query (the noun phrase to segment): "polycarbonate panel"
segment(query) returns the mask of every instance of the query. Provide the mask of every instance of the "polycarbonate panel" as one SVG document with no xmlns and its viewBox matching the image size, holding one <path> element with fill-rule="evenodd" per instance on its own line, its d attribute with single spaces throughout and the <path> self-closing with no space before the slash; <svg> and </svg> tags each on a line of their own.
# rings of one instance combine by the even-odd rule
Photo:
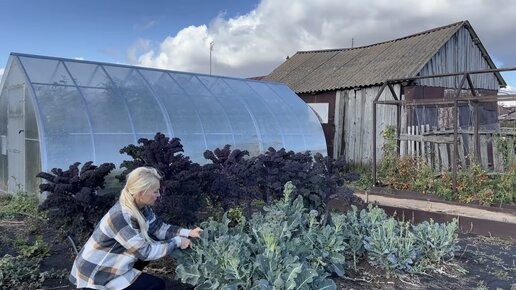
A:
<svg viewBox="0 0 516 290">
<path fill-rule="evenodd" d="M 146 84 L 142 77 L 137 73 L 136 69 L 119 67 L 121 68 L 106 67 L 106 70 L 113 79 L 123 80 L 121 82 L 117 81 L 116 85 L 121 97 L 125 99 L 131 115 L 136 133 L 149 134 L 154 134 L 158 132 L 168 133 L 167 123 L 165 121 L 163 113 L 157 100 L 153 93 Z"/>
<path fill-rule="evenodd" d="M 39 134 L 37 124 L 36 115 L 34 110 L 34 106 L 33 102 L 32 97 L 27 97 L 32 93 L 29 87 L 26 87 L 25 90 L 26 90 L 25 105 L 25 136 L 26 138 L 35 139 L 35 140 L 39 139 Z"/>
<path fill-rule="evenodd" d="M 304 136 L 301 134 L 294 134 L 290 135 L 284 135 L 283 137 L 284 147 L 289 150 L 291 150 L 297 152 L 303 152 L 307 150 L 304 141 Z"/>
<path fill-rule="evenodd" d="M 213 150 L 230 143 L 234 149 L 248 150 L 253 157 L 271 147 L 300 151 L 326 152 L 326 145 L 322 129 L 315 115 L 302 100 L 283 84 L 161 70 L 23 55 L 19 55 L 35 93 L 35 99 L 26 101 L 26 137 L 36 140 L 44 136 L 42 159 L 48 161 L 48 170 L 54 167 L 66 168 L 71 164 L 78 161 L 83 163 L 91 160 L 97 163 L 112 162 L 118 166 L 130 157 L 118 153 L 120 149 L 130 144 L 134 144 L 138 138 L 152 139 L 158 131 L 170 137 L 180 138 L 187 156 L 195 162 L 206 163 L 203 154 L 206 149 Z M 41 123 L 36 122 L 36 111 L 32 110 L 33 105 L 41 115 Z M 31 151 L 36 147 L 37 142 L 30 142 Z M 44 130 L 41 134 L 35 129 Z M 4 100 L 0 98 L 0 107 Z"/>
<path fill-rule="evenodd" d="M 7 113 L 6 115 L 8 103 L 7 105 L 7 90 L 4 86 L 4 90 L 0 91 L 0 112 L 4 112 L 0 114 L 0 135 L 8 136 L 7 135 Z"/>
<path fill-rule="evenodd" d="M 131 144 L 135 144 L 133 134 L 94 134 L 95 147 L 96 155 L 96 159 L 100 162 L 111 162 L 115 164 L 119 168 L 122 161 L 132 159 L 127 155 L 118 153 L 121 149 Z"/>
<path fill-rule="evenodd" d="M 262 135 L 262 142 L 263 150 L 267 151 L 269 147 L 272 147 L 276 149 L 280 149 L 286 146 L 284 144 L 284 139 L 282 135 Z"/>
<path fill-rule="evenodd" d="M 80 162 L 83 164 L 88 161 L 103 162 L 109 162 L 106 160 L 98 161 L 93 159 L 93 146 L 90 135 L 75 135 L 67 134 L 69 135 L 51 136 L 47 136 L 45 141 L 48 167 L 48 169 L 57 168 L 67 169 L 72 164 L 76 162 Z M 119 152 L 114 152 L 113 155 L 114 156 Z"/>
<path fill-rule="evenodd" d="M 25 69 L 26 69 L 29 80 L 33 83 L 40 83 L 62 85 L 74 85 L 69 75 L 64 66 L 62 61 L 55 60 L 51 59 L 44 59 L 24 57 L 20 57 L 20 59 Z"/>
<path fill-rule="evenodd" d="M 276 117 L 268 107 L 260 95 L 253 91 L 247 82 L 243 80 L 231 79 L 226 79 L 225 81 L 246 104 L 251 112 L 260 133 L 262 141 L 265 135 L 269 136 L 268 139 L 273 138 L 277 140 L 281 140 L 282 131 L 279 123 Z M 264 146 L 265 150 L 269 147 Z M 267 140 L 262 142 L 268 142 Z"/>
<path fill-rule="evenodd" d="M 141 73 L 147 79 L 158 98 L 161 101 L 169 115 L 169 118 L 174 135 L 175 136 L 180 138 L 188 134 L 204 134 L 203 126 L 195 105 L 187 94 L 168 73 L 146 70 L 142 70 Z"/>
<path fill-rule="evenodd" d="M 233 135 L 231 134 L 206 134 L 206 138 L 207 146 L 208 150 L 212 150 L 212 151 L 218 148 L 222 148 L 227 144 L 233 145 Z"/>
<path fill-rule="evenodd" d="M 238 144 L 234 147 L 242 150 L 246 150 L 249 152 L 250 156 L 255 156 L 259 154 L 264 151 L 265 147 L 264 149 L 262 142 L 258 139 L 256 135 L 235 135 L 236 143 Z"/>
<path fill-rule="evenodd" d="M 29 140 L 25 139 L 25 148 L 26 152 L 25 165 L 26 174 L 25 175 L 25 191 L 34 193 L 39 192 L 39 184 L 41 183 L 41 179 L 37 178 L 38 179 L 34 178 L 37 174 L 41 172 L 41 166 L 40 145 L 38 141 Z"/>
<path fill-rule="evenodd" d="M 313 154 L 318 153 L 320 153 L 324 155 L 327 155 L 327 145 L 325 139 L 322 139 L 320 133 L 316 132 L 312 134 L 305 134 L 305 139 L 308 145 L 310 146 L 309 149 Z"/>
<path fill-rule="evenodd" d="M 114 89 L 83 89 L 81 90 L 87 105 L 91 117 L 91 121 L 94 133 L 129 133 L 133 134 L 132 124 L 127 107 L 122 99 Z"/>
<path fill-rule="evenodd" d="M 199 76 L 200 81 L 206 86 L 219 101 L 226 113 L 230 122 L 232 130 L 234 134 L 253 134 L 258 135 L 253 120 L 247 107 L 241 98 L 238 98 L 235 92 L 225 83 L 223 78 L 217 77 Z M 238 140 L 235 140 L 236 144 L 240 144 Z"/>
<path fill-rule="evenodd" d="M 100 65 L 88 63 L 84 63 L 68 61 L 64 63 L 68 69 L 73 79 L 74 79 L 78 86 L 97 87 L 101 87 L 105 88 L 113 85 Z"/>
<path fill-rule="evenodd" d="M 186 134 L 182 136 L 176 136 L 181 139 L 181 143 L 183 146 L 184 151 L 184 155 L 189 156 L 193 162 L 196 162 L 202 164 L 207 162 L 207 160 L 203 158 L 203 154 L 207 149 L 205 145 L 205 139 L 204 135 L 198 134 Z"/>
<path fill-rule="evenodd" d="M 257 92 L 265 102 L 271 111 L 278 120 L 281 125 L 283 135 L 284 134 L 301 134 L 302 132 L 297 115 L 300 113 L 291 106 L 294 105 L 290 102 L 286 102 L 279 96 L 265 83 L 259 83 L 250 83 L 250 86 Z"/>
<path fill-rule="evenodd" d="M 115 84 L 117 86 L 123 86 L 129 76 L 129 75 L 133 69 L 133 68 L 114 66 L 107 65 L 103 65 L 103 67 L 108 74 L 110 78 Z"/>
<path fill-rule="evenodd" d="M 186 93 L 191 96 L 208 96 L 208 97 L 212 96 L 211 92 L 200 82 L 196 75 L 187 73 L 174 72 L 170 72 L 170 74 L 179 84 Z"/>
<path fill-rule="evenodd" d="M 90 133 L 90 129 L 88 121 L 86 108 L 76 87 L 69 87 L 50 85 L 34 85 L 37 100 L 40 110 L 42 116 L 44 129 L 47 136 L 64 134 L 69 133 Z"/>
<path fill-rule="evenodd" d="M 308 120 L 307 125 L 311 125 L 310 127 L 313 129 L 317 129 L 317 132 L 321 128 L 319 124 L 319 120 L 310 107 L 304 102 L 292 91 L 285 85 L 281 84 L 268 84 L 269 87 L 288 104 L 292 111 L 297 112 L 296 116 L 300 120 Z M 303 128 L 303 132 L 307 132 L 305 128 Z"/>
<path fill-rule="evenodd" d="M 208 91 L 195 75 L 176 73 L 171 73 L 171 75 L 183 89 L 195 107 L 201 120 L 204 131 L 205 134 L 212 133 L 227 133 L 232 134 L 232 129 L 227 115 L 219 101 Z"/>
<path fill-rule="evenodd" d="M 7 148 L 5 148 L 7 145 L 7 113 L 0 113 L 0 190 L 7 191 L 8 189 L 7 183 L 9 174 L 8 170 L 7 157 Z M 6 87 L 0 89 L 0 112 L 7 112 L 7 106 Z"/>
<path fill-rule="evenodd" d="M 7 155 L 4 155 L 0 154 L 0 190 L 5 191 L 9 190 L 8 189 L 8 184 L 7 186 L 9 171 L 8 173 L 7 159 Z"/>
</svg>

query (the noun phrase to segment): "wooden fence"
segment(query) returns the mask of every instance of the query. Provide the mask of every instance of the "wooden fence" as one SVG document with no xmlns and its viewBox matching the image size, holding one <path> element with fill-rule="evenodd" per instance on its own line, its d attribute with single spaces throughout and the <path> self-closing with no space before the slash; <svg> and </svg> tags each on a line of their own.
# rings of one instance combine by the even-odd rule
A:
<svg viewBox="0 0 516 290">
<path fill-rule="evenodd" d="M 475 138 L 474 132 L 470 130 L 459 130 L 459 136 L 457 144 L 458 150 L 457 155 L 458 165 L 463 168 L 467 167 L 475 160 L 485 169 L 492 170 L 498 172 L 504 172 L 504 163 L 511 162 L 516 160 L 516 130 L 512 129 L 496 131 L 478 131 L 478 142 Z M 401 133 L 399 138 L 400 142 L 400 156 L 418 156 L 422 158 L 437 171 L 445 171 L 451 169 L 452 164 L 451 161 L 453 149 L 453 130 L 431 130 L 429 125 L 424 125 L 420 126 L 409 126 L 406 132 Z M 507 150 L 500 152 L 497 148 L 496 144 L 501 142 L 506 145 Z"/>
</svg>

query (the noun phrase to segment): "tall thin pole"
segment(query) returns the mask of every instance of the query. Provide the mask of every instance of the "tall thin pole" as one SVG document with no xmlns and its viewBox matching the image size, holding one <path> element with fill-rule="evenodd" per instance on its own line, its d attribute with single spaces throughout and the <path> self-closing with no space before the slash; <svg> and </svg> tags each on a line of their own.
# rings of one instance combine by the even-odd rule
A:
<svg viewBox="0 0 516 290">
<path fill-rule="evenodd" d="M 214 45 L 214 41 L 211 41 L 210 44 L 210 53 L 209 58 L 210 56 L 209 72 L 211 76 L 212 73 L 212 52 Z"/>
</svg>

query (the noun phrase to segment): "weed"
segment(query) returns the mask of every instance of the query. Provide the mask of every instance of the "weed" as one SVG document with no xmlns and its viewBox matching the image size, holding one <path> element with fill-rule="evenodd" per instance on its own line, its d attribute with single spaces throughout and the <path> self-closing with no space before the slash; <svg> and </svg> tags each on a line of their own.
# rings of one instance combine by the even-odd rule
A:
<svg viewBox="0 0 516 290">
<path fill-rule="evenodd" d="M 479 290 L 489 290 L 487 286 L 486 286 L 484 281 L 482 280 L 477 283 L 477 287 L 474 289 Z"/>
<path fill-rule="evenodd" d="M 13 243 L 13 245 L 17 252 L 22 256 L 30 258 L 35 257 L 41 257 L 50 256 L 51 252 L 49 245 L 43 240 L 42 236 L 37 236 L 36 239 L 32 245 L 28 243 L 28 242 L 24 240 L 18 239 Z"/>
<path fill-rule="evenodd" d="M 4 255 L 0 260 L 0 289 L 36 289 L 40 288 L 43 282 L 48 279 L 63 279 L 68 274 L 66 270 L 53 270 L 41 272 L 39 269 L 42 259 L 41 257 L 33 258 L 29 258 L 22 256 L 14 257 L 10 255 Z"/>
<path fill-rule="evenodd" d="M 7 219 L 14 219 L 20 215 L 27 216 L 41 217 L 42 213 L 41 215 L 38 211 L 39 201 L 37 194 L 22 192 L 18 192 L 10 198 L 4 200 L 9 200 L 2 206 L 0 206 L 0 217 Z"/>
</svg>

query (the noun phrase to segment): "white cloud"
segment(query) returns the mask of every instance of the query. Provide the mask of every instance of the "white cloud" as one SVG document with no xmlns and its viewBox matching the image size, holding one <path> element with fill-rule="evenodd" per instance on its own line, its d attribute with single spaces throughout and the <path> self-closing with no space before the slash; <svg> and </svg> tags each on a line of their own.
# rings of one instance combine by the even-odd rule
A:
<svg viewBox="0 0 516 290">
<path fill-rule="evenodd" d="M 150 42 L 149 40 L 141 39 L 141 38 L 137 40 L 136 41 L 132 46 L 127 49 L 126 54 L 127 57 L 130 63 L 134 63 L 138 62 L 138 58 L 137 56 L 140 52 L 141 51 L 145 52 L 149 50 L 150 48 Z"/>
<path fill-rule="evenodd" d="M 152 27 L 158 23 L 158 20 L 152 19 L 144 19 L 141 21 L 133 25 L 134 30 L 139 31 L 147 30 L 148 29 Z"/>
<path fill-rule="evenodd" d="M 5 68 L 0 68 L 0 80 L 1 80 L 5 70 Z"/>
<path fill-rule="evenodd" d="M 244 15 L 227 19 L 222 14 L 214 18 L 209 24 L 184 28 L 174 35 L 169 36 L 155 45 L 149 40 L 138 39 L 134 46 L 128 50 L 128 59 L 133 64 L 202 73 L 209 73 L 209 43 L 214 40 L 215 45 L 212 54 L 213 73 L 217 74 L 247 77 L 268 74 L 288 56 L 293 55 L 296 51 L 303 50 L 350 47 L 352 38 L 356 47 L 401 37 L 458 21 L 469 20 L 475 30 L 493 58 L 507 66 L 516 66 L 516 58 L 512 57 L 516 48 L 516 42 L 510 40 L 516 36 L 516 3 L 508 0 L 489 1 L 479 0 L 424 0 L 420 1 L 404 0 L 395 1 L 379 0 L 344 1 L 340 0 L 286 0 L 282 1 L 270 0 L 263 0 L 255 9 Z M 497 17 L 485 17 L 490 14 Z"/>
<path fill-rule="evenodd" d="M 504 88 L 500 89 L 499 95 L 516 95 L 516 88 L 508 85 L 506 88 Z M 516 98 L 514 98 L 514 101 L 508 100 L 499 102 L 500 105 L 505 106 L 516 106 Z"/>
<path fill-rule="evenodd" d="M 513 87 L 509 85 L 505 88 L 501 88 L 500 91 L 499 95 L 500 94 L 501 95 L 508 94 L 512 94 L 516 93 L 516 88 Z"/>
</svg>

